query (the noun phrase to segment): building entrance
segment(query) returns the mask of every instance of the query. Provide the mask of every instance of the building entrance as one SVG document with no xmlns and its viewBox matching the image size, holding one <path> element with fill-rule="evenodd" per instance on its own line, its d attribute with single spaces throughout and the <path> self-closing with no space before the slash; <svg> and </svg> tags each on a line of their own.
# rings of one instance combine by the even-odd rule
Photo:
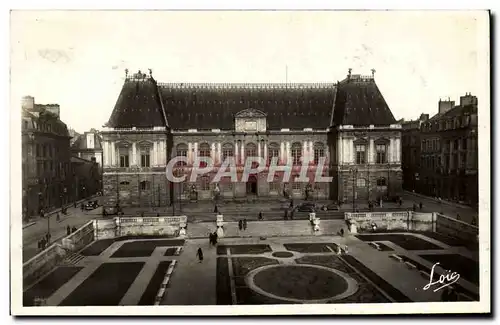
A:
<svg viewBox="0 0 500 325">
<path fill-rule="evenodd" d="M 250 175 L 246 184 L 246 192 L 247 194 L 256 195 L 257 193 L 257 179 L 255 176 L 251 175 L 251 177 Z"/>
</svg>

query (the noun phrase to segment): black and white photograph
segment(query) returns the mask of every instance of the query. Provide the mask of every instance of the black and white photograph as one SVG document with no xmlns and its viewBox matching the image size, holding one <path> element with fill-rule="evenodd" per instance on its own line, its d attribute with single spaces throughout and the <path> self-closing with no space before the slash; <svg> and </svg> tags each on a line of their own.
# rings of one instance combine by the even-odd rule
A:
<svg viewBox="0 0 500 325">
<path fill-rule="evenodd" d="M 485 10 L 396 11 L 332 10 L 304 11 L 235 11 L 97 10 L 12 10 L 10 14 L 10 169 L 11 311 L 13 315 L 213 315 L 474 314 L 491 312 L 491 248 L 490 13 Z"/>
</svg>

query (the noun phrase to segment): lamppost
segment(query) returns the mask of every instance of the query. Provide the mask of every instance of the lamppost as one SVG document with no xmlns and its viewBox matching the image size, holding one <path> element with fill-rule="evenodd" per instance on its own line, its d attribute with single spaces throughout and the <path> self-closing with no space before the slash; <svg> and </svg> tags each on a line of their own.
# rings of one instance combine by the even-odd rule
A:
<svg viewBox="0 0 500 325">
<path fill-rule="evenodd" d="M 351 168 L 348 170 L 352 173 L 353 179 L 353 187 L 352 185 L 353 192 L 352 197 L 353 195 L 352 202 L 352 206 L 353 212 L 355 212 L 355 208 L 356 190 L 356 176 L 358 171 L 357 168 Z"/>
</svg>

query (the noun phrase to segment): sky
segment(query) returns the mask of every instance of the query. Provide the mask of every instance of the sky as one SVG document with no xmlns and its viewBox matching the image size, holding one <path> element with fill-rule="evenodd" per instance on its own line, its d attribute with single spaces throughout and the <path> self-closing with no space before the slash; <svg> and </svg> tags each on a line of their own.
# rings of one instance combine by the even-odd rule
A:
<svg viewBox="0 0 500 325">
<path fill-rule="evenodd" d="M 486 12 L 457 11 L 451 12 L 442 11 L 430 12 L 349 11 L 345 12 L 321 11 L 308 12 L 300 11 L 235 11 L 231 12 L 199 11 L 195 12 L 171 11 L 13 11 L 11 15 L 11 106 L 20 109 L 21 96 L 30 95 L 40 104 L 57 103 L 61 105 L 61 119 L 70 127 L 81 133 L 92 128 L 101 129 L 110 116 L 124 81 L 126 67 L 131 72 L 152 70 L 154 78 L 160 82 L 291 82 L 334 82 L 344 79 L 350 67 L 353 74 L 370 75 L 373 67 L 378 86 L 396 118 L 415 119 L 422 113 L 436 114 L 439 99 L 450 98 L 458 103 L 459 97 L 469 92 L 478 96 L 479 104 L 485 101 L 485 81 L 488 77 L 488 18 Z"/>
</svg>

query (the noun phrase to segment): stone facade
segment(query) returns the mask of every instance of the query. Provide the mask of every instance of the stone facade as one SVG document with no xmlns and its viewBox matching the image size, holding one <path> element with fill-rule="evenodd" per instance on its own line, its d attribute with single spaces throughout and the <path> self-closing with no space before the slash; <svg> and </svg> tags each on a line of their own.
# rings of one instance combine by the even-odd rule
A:
<svg viewBox="0 0 500 325">
<path fill-rule="evenodd" d="M 391 125 L 387 127 L 356 127 L 344 125 L 338 128 L 334 137 L 337 141 L 335 160 L 333 162 L 333 181 L 335 188 L 334 194 L 338 200 L 347 203 L 362 201 L 394 200 L 402 194 L 401 143 L 401 136 L 400 125 Z"/>
<path fill-rule="evenodd" d="M 382 197 L 387 198 L 401 194 L 401 133 L 390 110 L 372 76 L 350 75 L 343 82 L 306 84 L 158 84 L 152 76 L 139 72 L 130 77 L 127 70 L 125 82 L 109 121 L 103 132 L 103 184 L 106 207 L 124 206 L 147 207 L 165 206 L 180 200 L 211 200 L 216 197 L 224 199 L 292 197 L 302 199 L 328 199 L 345 201 L 352 197 L 356 200 L 374 200 Z M 238 180 L 232 183 L 229 176 L 214 182 L 215 176 L 228 157 L 234 159 Z M 191 173 L 200 168 L 199 157 L 211 158 L 214 168 L 191 180 Z M 180 183 L 169 182 L 164 171 L 172 172 L 176 177 L 187 175 L 188 179 Z M 278 159 L 279 170 L 270 181 L 270 159 Z M 168 160 L 181 155 L 188 161 L 168 166 Z M 355 151 L 361 145 L 365 150 L 363 161 L 357 161 Z M 378 150 L 381 146 L 385 150 L 383 159 L 377 162 Z M 332 182 L 319 181 L 317 176 L 334 177 Z M 356 169 L 355 183 L 352 187 L 350 171 Z M 261 165 L 256 162 L 247 161 L 247 157 L 259 157 Z M 253 168 L 251 174 L 243 172 L 246 163 Z"/>
<path fill-rule="evenodd" d="M 117 204 L 121 207 L 164 207 L 169 205 L 171 201 L 170 192 L 170 185 L 167 181 L 165 170 L 167 161 L 167 145 L 168 137 L 164 128 L 156 127 L 156 128 L 136 130 L 128 129 L 117 130 L 107 128 L 102 133 L 103 159 L 103 192 L 104 200 L 103 204 L 108 211 L 112 213 Z"/>
</svg>

